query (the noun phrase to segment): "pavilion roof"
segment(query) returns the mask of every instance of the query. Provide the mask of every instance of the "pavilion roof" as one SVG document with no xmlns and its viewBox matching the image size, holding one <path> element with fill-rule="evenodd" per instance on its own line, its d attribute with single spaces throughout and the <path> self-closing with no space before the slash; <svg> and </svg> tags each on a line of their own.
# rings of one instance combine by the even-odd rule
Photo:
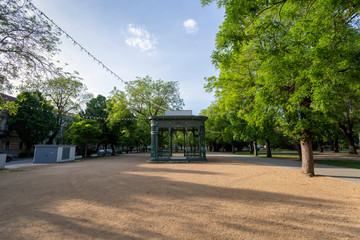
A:
<svg viewBox="0 0 360 240">
<path fill-rule="evenodd" d="M 148 119 L 151 120 L 163 121 L 172 120 L 182 120 L 187 121 L 191 120 L 200 121 L 205 121 L 209 118 L 205 116 L 187 115 L 182 115 L 184 116 L 178 115 L 162 115 L 160 116 L 153 116 Z"/>
</svg>

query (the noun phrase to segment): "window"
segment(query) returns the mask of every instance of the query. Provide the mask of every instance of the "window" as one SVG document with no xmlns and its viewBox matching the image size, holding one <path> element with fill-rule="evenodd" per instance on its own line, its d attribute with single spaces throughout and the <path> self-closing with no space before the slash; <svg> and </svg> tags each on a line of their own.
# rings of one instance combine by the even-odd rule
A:
<svg viewBox="0 0 360 240">
<path fill-rule="evenodd" d="M 10 141 L 6 141 L 5 146 L 5 150 L 9 150 L 10 148 Z"/>
<path fill-rule="evenodd" d="M 19 145 L 19 150 L 22 150 L 23 148 L 23 142 L 20 142 Z"/>
<path fill-rule="evenodd" d="M 62 160 L 69 159 L 70 155 L 70 148 L 63 148 L 62 156 Z"/>
<path fill-rule="evenodd" d="M 1 118 L 2 122 L 1 120 L 1 130 L 6 130 L 6 125 L 7 119 L 5 118 Z"/>
</svg>

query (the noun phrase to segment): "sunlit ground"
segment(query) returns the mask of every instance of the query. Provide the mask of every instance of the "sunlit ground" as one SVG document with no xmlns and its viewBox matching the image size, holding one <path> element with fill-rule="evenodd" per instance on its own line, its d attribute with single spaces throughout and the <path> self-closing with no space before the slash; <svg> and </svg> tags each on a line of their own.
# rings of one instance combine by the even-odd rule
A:
<svg viewBox="0 0 360 240">
<path fill-rule="evenodd" d="M 119 156 L 94 159 L 71 163 L 38 167 L 19 172 L 0 171 L 0 239 L 270 239 L 355 239 L 359 236 L 360 222 L 360 185 L 323 177 L 309 178 L 295 171 L 244 162 L 239 160 L 208 155 L 208 162 L 199 164 L 148 164 L 149 154 L 125 154 Z"/>
</svg>

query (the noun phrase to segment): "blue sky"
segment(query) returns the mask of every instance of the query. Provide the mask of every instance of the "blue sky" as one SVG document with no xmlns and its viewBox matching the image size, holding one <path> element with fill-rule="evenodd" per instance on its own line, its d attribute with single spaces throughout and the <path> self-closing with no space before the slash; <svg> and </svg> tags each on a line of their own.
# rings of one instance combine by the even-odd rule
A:
<svg viewBox="0 0 360 240">
<path fill-rule="evenodd" d="M 202 8 L 200 0 L 60 0 L 32 0 L 35 5 L 90 52 L 124 80 L 129 81 L 133 80 L 138 76 L 143 77 L 148 75 L 155 79 L 179 82 L 181 96 L 184 100 L 186 109 L 193 110 L 193 114 L 198 114 L 200 110 L 209 106 L 213 100 L 213 94 L 205 92 L 203 87 L 205 83 L 204 77 L 207 77 L 218 74 L 211 62 L 211 54 L 215 47 L 215 37 L 219 27 L 223 21 L 224 11 L 213 4 Z M 67 62 L 66 71 L 78 71 L 89 91 L 95 95 L 100 94 L 107 96 L 113 88 L 124 89 L 124 85 L 95 62 L 69 40 L 62 36 L 61 52 L 58 57 L 62 66 Z"/>
</svg>

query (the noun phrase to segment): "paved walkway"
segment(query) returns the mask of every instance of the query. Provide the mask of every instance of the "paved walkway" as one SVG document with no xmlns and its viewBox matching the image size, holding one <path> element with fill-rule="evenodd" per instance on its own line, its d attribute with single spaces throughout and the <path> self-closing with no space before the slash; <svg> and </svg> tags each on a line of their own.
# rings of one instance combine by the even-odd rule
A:
<svg viewBox="0 0 360 240">
<path fill-rule="evenodd" d="M 346 168 L 339 167 L 322 164 L 315 164 L 315 174 L 319 176 L 325 176 L 334 178 L 354 183 L 360 184 L 360 169 Z M 284 160 L 269 158 L 264 158 L 248 156 L 239 155 L 235 155 L 228 153 L 215 153 L 207 153 L 208 156 L 213 155 L 224 157 L 234 158 L 237 159 L 254 163 L 267 165 L 281 167 L 288 169 L 297 171 L 301 171 L 301 162 L 299 161 Z"/>
<path fill-rule="evenodd" d="M 57 164 L 55 163 L 33 163 L 33 158 L 26 158 L 22 159 L 18 159 L 8 162 L 6 162 L 5 167 L 5 169 L 15 169 L 31 167 L 36 166 L 52 164 Z M 81 156 L 75 156 L 75 159 L 81 158 Z"/>
<path fill-rule="evenodd" d="M 10 161 L 12 162 L 7 162 L 5 165 L 5 169 L 13 169 L 24 168 L 36 166 L 41 165 L 47 165 L 45 164 L 34 164 L 33 162 L 33 158 L 25 158 L 27 159 L 16 160 Z"/>
</svg>

